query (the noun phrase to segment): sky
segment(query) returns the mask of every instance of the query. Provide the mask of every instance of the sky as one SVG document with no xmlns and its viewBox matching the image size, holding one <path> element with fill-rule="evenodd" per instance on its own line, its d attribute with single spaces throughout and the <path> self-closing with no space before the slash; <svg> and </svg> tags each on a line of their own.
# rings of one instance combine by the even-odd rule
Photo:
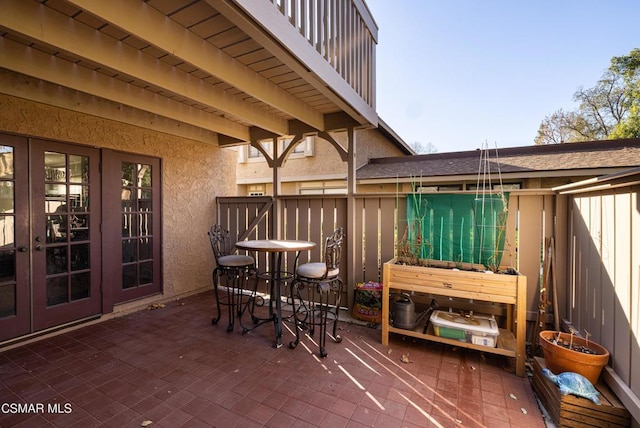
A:
<svg viewBox="0 0 640 428">
<path fill-rule="evenodd" d="M 438 153 L 490 148 L 498 148 L 533 145 L 540 124 L 545 117 L 560 109 L 570 111 L 578 108 L 572 96 L 580 87 L 592 88 L 608 67 L 613 56 L 627 55 L 633 48 L 640 48 L 640 0 L 365 0 L 378 26 L 378 43 L 376 48 L 377 76 L 377 113 L 407 143 L 431 144 Z"/>
</svg>

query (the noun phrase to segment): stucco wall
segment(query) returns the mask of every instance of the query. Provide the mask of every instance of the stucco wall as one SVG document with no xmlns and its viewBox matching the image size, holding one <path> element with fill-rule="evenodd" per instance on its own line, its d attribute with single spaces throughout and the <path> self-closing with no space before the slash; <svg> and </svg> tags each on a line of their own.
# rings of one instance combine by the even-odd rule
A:
<svg viewBox="0 0 640 428">
<path fill-rule="evenodd" d="M 356 158 L 356 167 L 360 167 L 368 163 L 370 159 L 375 158 L 405 156 L 405 155 L 395 144 L 390 141 L 380 132 L 376 129 L 362 129 L 357 131 L 356 138 L 357 143 Z M 346 133 L 343 133 L 342 135 L 346 145 Z"/>
<path fill-rule="evenodd" d="M 0 94 L 0 131 L 49 139 L 158 157 L 162 159 L 162 210 L 164 297 L 171 297 L 209 286 L 213 258 L 206 232 L 215 218 L 215 196 L 230 196 L 235 195 L 236 151 L 221 149 L 214 145 L 151 130 L 26 100 L 21 98 Z M 84 95 L 75 94 L 80 100 Z"/>
<path fill-rule="evenodd" d="M 314 143 L 314 156 L 299 158 L 290 157 L 284 164 L 280 172 L 283 182 L 282 193 L 298 193 L 299 185 L 291 182 L 307 182 L 315 180 L 325 181 L 335 179 L 347 179 L 347 163 L 341 159 L 340 155 L 332 144 L 322 138 L 316 137 Z M 404 155 L 398 148 L 376 129 L 357 129 L 356 134 L 356 167 L 364 166 L 371 158 L 400 156 Z M 266 194 L 272 194 L 272 171 L 264 160 L 238 163 L 237 174 L 239 180 L 246 180 L 252 183 L 266 183 Z M 344 148 L 348 148 L 348 137 L 346 131 L 330 133 L 332 137 Z M 238 193 L 247 194 L 247 186 L 239 186 Z"/>
<path fill-rule="evenodd" d="M 342 161 L 338 153 L 332 145 L 325 140 L 319 138 L 315 138 L 314 145 L 314 156 L 296 158 L 292 157 L 288 158 L 281 169 L 281 177 L 286 178 L 292 178 L 307 179 L 312 176 L 332 174 L 341 174 L 345 175 L 347 170 L 347 163 Z M 252 160 L 242 163 L 238 163 L 238 179 L 257 180 L 264 183 L 271 183 L 273 174 L 266 160 Z"/>
</svg>

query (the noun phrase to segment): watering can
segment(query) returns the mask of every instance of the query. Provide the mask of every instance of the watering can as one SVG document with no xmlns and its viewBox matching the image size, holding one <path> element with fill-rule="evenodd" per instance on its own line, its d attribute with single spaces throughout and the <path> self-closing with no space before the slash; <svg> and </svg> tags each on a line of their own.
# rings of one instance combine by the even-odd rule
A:
<svg viewBox="0 0 640 428">
<path fill-rule="evenodd" d="M 394 327 L 403 329 L 412 330 L 418 325 L 427 313 L 426 311 L 417 316 L 416 315 L 415 305 L 408 294 L 403 293 L 392 301 L 391 316 L 391 323 Z"/>
</svg>

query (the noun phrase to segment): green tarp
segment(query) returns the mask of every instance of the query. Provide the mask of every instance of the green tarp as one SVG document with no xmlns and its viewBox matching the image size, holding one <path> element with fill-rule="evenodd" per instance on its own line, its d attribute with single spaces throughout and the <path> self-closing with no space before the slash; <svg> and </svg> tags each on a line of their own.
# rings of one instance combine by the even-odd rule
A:
<svg viewBox="0 0 640 428">
<path fill-rule="evenodd" d="M 420 253 L 414 255 L 422 258 L 460 262 L 466 262 L 482 264 L 489 268 L 497 267 L 500 263 L 504 247 L 507 215 L 507 206 L 508 194 L 504 194 L 504 199 L 499 195 L 439 194 L 424 194 L 416 193 L 407 195 L 407 205 L 408 239 Z"/>
</svg>

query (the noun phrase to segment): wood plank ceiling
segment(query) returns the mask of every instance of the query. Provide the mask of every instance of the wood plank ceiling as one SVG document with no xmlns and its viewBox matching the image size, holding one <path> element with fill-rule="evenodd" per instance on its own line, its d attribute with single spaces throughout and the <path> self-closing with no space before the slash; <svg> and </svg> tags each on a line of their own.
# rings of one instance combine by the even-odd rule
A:
<svg viewBox="0 0 640 428">
<path fill-rule="evenodd" d="M 3 0 L 0 16 L 0 67 L 19 73 L 192 125 L 223 136 L 220 141 L 249 141 L 253 130 L 287 136 L 292 122 L 304 124 L 312 129 L 325 130 L 325 116 L 345 111 L 335 102 L 336 96 L 329 88 L 324 91 L 267 50 L 212 6 L 218 0 L 124 0 L 108 1 L 82 0 Z M 256 24 L 256 31 L 266 32 Z"/>
</svg>

